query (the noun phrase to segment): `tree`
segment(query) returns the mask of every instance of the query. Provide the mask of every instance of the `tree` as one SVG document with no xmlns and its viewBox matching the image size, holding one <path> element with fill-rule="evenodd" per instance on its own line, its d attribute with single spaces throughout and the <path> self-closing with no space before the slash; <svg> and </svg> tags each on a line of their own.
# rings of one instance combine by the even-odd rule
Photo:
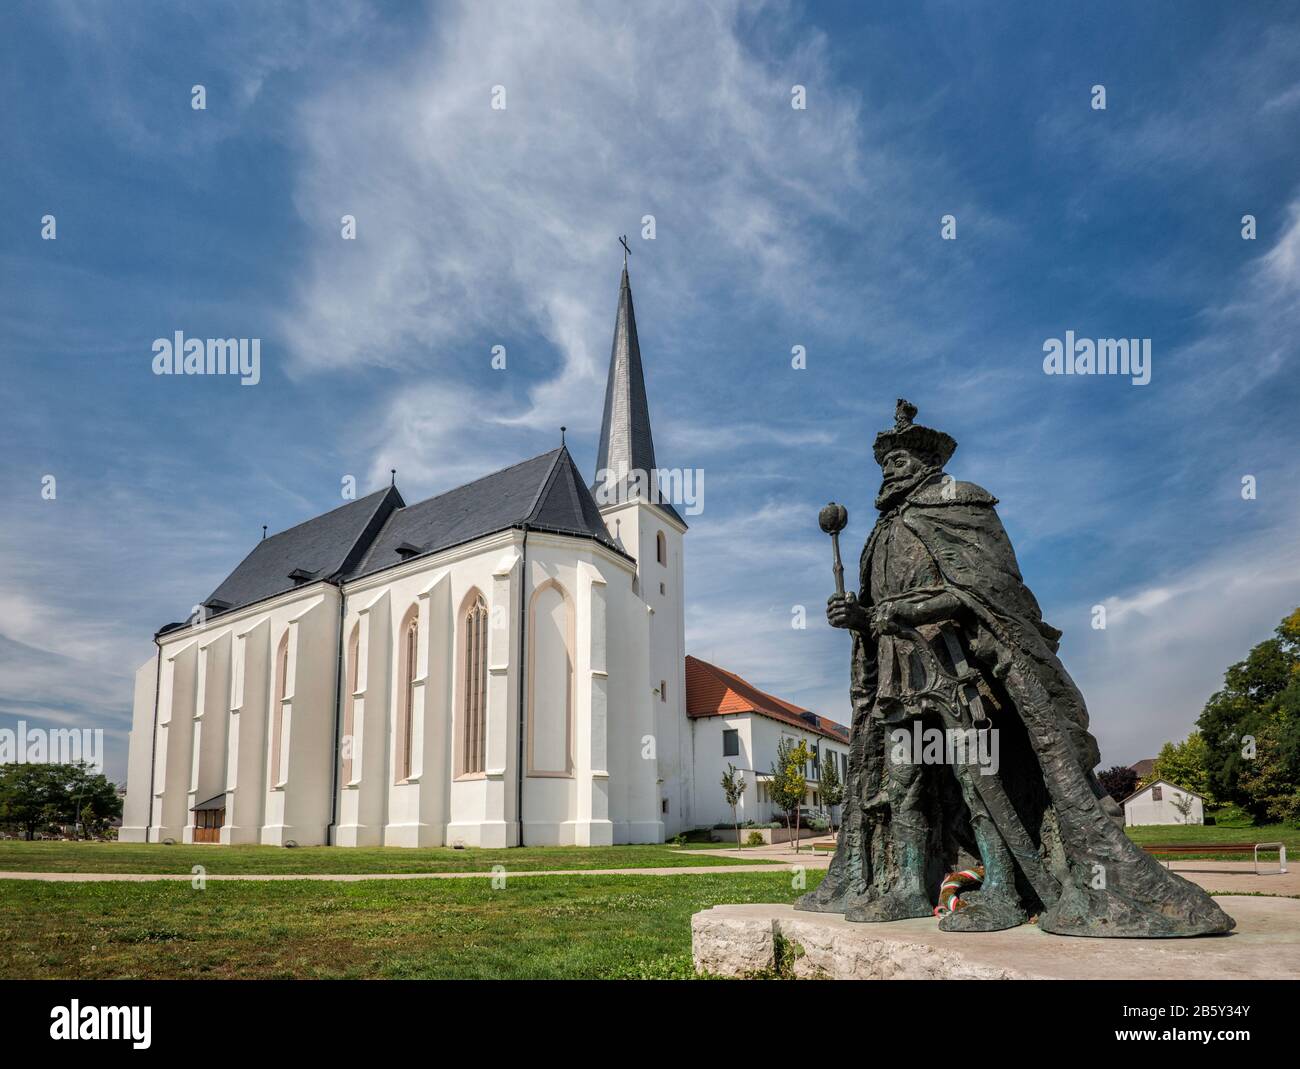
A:
<svg viewBox="0 0 1300 1069">
<path fill-rule="evenodd" d="M 1198 794 L 1213 804 L 1214 797 L 1210 785 L 1209 771 L 1207 767 L 1208 751 L 1205 741 L 1199 732 L 1193 731 L 1185 741 L 1176 744 L 1171 742 L 1165 743 L 1156 758 L 1148 782 L 1162 780 Z"/>
<path fill-rule="evenodd" d="M 838 769 L 838 759 L 836 755 L 829 752 L 823 755 L 820 786 L 822 800 L 827 807 L 828 820 L 832 836 L 835 832 L 833 816 L 833 807 L 842 804 L 844 790 Z"/>
<path fill-rule="evenodd" d="M 1125 766 L 1115 766 L 1098 774 L 1098 779 L 1103 788 L 1116 802 L 1120 802 L 1134 792 L 1138 786 L 1138 775 L 1132 768 Z"/>
<path fill-rule="evenodd" d="M 1282 734 L 1277 724 L 1270 722 L 1259 728 L 1255 743 L 1255 758 L 1245 763 L 1239 778 L 1240 787 L 1253 801 L 1252 810 L 1265 820 L 1300 825 L 1300 783 L 1288 772 L 1282 746 Z"/>
<path fill-rule="evenodd" d="M 1170 799 L 1171 803 L 1180 815 L 1184 824 L 1189 823 L 1190 818 L 1190 814 L 1194 805 L 1194 794 L 1179 791 Z"/>
<path fill-rule="evenodd" d="M 732 764 L 728 763 L 728 771 L 722 775 L 721 783 L 727 803 L 731 808 L 733 815 L 733 824 L 735 828 L 738 848 L 742 847 L 737 814 L 737 807 L 745 789 L 745 783 L 743 773 L 739 772 Z"/>
<path fill-rule="evenodd" d="M 1206 747 L 1205 762 L 1210 792 L 1219 803 L 1232 802 L 1249 811 L 1258 820 L 1277 819 L 1268 815 L 1280 806 L 1276 780 L 1300 784 L 1300 608 L 1280 622 L 1273 636 L 1255 646 L 1244 660 L 1230 666 L 1225 674 L 1223 688 L 1210 697 L 1197 723 Z M 1270 740 L 1265 762 L 1276 762 L 1276 766 L 1254 767 L 1266 749 L 1259 742 L 1264 736 Z"/>
<path fill-rule="evenodd" d="M 812 756 L 803 739 L 796 744 L 792 738 L 783 737 L 778 744 L 776 761 L 772 767 L 772 779 L 769 789 L 774 803 L 786 816 L 787 830 L 791 830 L 793 814 L 793 835 L 796 852 L 798 852 L 799 812 L 807 791 L 806 767 Z"/>
<path fill-rule="evenodd" d="M 36 829 L 42 825 L 87 822 L 99 826 L 121 814 L 122 804 L 113 786 L 102 774 L 92 773 L 85 763 L 67 764 L 9 764 L 0 766 L 0 823 L 16 824 L 23 829 L 28 840 L 34 839 Z"/>
<path fill-rule="evenodd" d="M 85 828 L 88 834 L 102 832 L 109 821 L 122 815 L 122 801 L 117 792 L 116 787 L 101 774 L 91 772 L 89 766 L 84 764 L 68 766 L 67 787 L 73 805 L 71 813 L 75 836 L 79 835 L 78 828 Z"/>
</svg>

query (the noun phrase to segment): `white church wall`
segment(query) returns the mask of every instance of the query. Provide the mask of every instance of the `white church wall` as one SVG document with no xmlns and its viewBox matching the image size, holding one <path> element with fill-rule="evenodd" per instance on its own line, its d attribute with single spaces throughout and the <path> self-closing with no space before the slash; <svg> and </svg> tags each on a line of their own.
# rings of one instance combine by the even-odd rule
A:
<svg viewBox="0 0 1300 1069">
<path fill-rule="evenodd" d="M 132 748 L 135 781 L 127 813 L 146 810 L 131 835 L 155 841 L 192 834 L 191 806 L 225 790 L 227 811 L 221 842 L 324 843 L 331 817 L 330 784 L 337 783 L 336 844 L 509 846 L 517 843 L 519 625 L 522 581 L 522 533 L 514 531 L 338 589 L 321 583 L 162 638 L 154 798 L 147 798 L 154 685 L 146 664 L 139 672 L 136 716 L 140 742 Z M 532 774 L 525 775 L 525 843 L 663 842 L 659 782 L 664 732 L 649 669 L 652 613 L 632 588 L 633 563 L 591 542 L 531 532 L 528 543 L 530 628 L 535 636 L 532 679 Z M 456 616 L 477 590 L 488 605 L 485 768 L 477 773 L 456 774 L 456 694 L 464 679 Z M 412 774 L 399 783 L 396 744 L 402 664 L 400 627 L 412 610 L 420 622 L 411 734 Z M 357 665 L 349 676 L 348 649 L 355 631 Z M 339 749 L 335 748 L 335 687 L 339 690 Z M 350 760 L 341 743 L 351 726 Z"/>
<path fill-rule="evenodd" d="M 271 692 L 270 666 L 271 656 L 271 618 L 265 614 L 241 621 L 230 629 L 232 637 L 232 688 L 226 760 L 226 815 L 219 839 L 224 844 L 260 843 L 265 811 L 268 715 Z"/>
<path fill-rule="evenodd" d="M 683 528 L 660 509 L 636 500 L 601 510 L 608 530 L 637 561 L 637 592 L 651 612 L 648 631 L 647 666 L 654 716 L 654 733 L 658 764 L 658 820 L 663 823 L 665 836 L 670 837 L 694 825 L 690 805 L 690 737 L 685 722 L 684 570 Z M 666 563 L 658 562 L 658 537 L 664 535 Z"/>
<path fill-rule="evenodd" d="M 153 778 L 153 804 L 150 833 L 151 841 L 181 840 L 188 819 L 187 802 L 192 756 L 192 738 L 197 652 L 197 640 L 187 639 L 164 646 L 160 689 L 155 770 Z"/>
<path fill-rule="evenodd" d="M 158 672 L 158 657 L 156 653 L 137 670 L 135 677 L 132 724 L 129 738 L 127 775 L 128 793 L 124 803 L 123 824 L 119 831 L 119 840 L 125 842 L 144 842 L 149 823 L 151 798 L 148 789 L 154 742 L 153 722 Z"/>
<path fill-rule="evenodd" d="M 580 774 L 589 794 L 589 767 L 580 773 L 575 770 L 575 722 L 578 717 L 575 676 L 577 559 L 567 541 L 534 534 L 529 541 L 526 644 L 525 719 L 524 842 L 529 845 L 575 845 Z M 581 712 L 584 729 L 589 716 L 588 707 Z"/>
<path fill-rule="evenodd" d="M 219 841 L 226 843 L 277 841 L 291 838 L 304 844 L 322 843 L 329 816 L 329 776 L 334 690 L 331 665 L 336 664 L 337 590 L 322 584 L 167 634 L 160 641 L 161 668 L 158 688 L 149 841 L 193 839 L 192 805 L 226 792 L 226 817 Z M 272 644 L 291 633 L 289 693 L 282 704 L 280 786 L 269 783 L 276 676 Z M 135 812 L 135 791 L 149 792 L 149 776 L 136 773 L 127 804 Z M 307 664 L 328 666 L 295 679 L 291 670 L 304 655 Z M 138 691 L 136 715 L 143 721 L 149 687 Z M 141 745 L 149 744 L 149 726 L 140 722 Z"/>
<path fill-rule="evenodd" d="M 226 763 L 230 709 L 231 653 L 232 640 L 229 629 L 224 629 L 211 638 L 198 643 L 195 690 L 196 699 L 192 732 L 192 753 L 186 823 L 183 833 L 183 842 L 194 842 L 195 819 L 194 806 L 222 793 L 226 783 Z"/>
<path fill-rule="evenodd" d="M 387 719 L 392 620 L 390 591 L 386 587 L 349 598 L 349 609 L 344 621 L 346 677 L 344 687 L 338 779 L 339 786 L 338 825 L 335 830 L 335 844 L 346 846 L 380 845 L 383 839 L 388 789 Z"/>
<path fill-rule="evenodd" d="M 588 714 L 578 718 L 575 737 L 577 783 L 575 841 L 577 845 L 613 845 L 614 833 L 610 802 L 610 765 L 608 708 L 609 650 L 608 579 L 594 563 L 580 560 L 576 569 L 577 603 L 585 608 L 579 611 L 574 650 L 577 708 Z M 617 582 L 617 569 L 611 569 L 611 577 Z"/>
<path fill-rule="evenodd" d="M 277 696 L 273 693 L 270 712 L 272 732 L 280 728 L 279 770 L 269 763 L 266 818 L 260 838 L 264 844 L 283 845 L 290 840 L 301 845 L 325 845 L 331 810 L 334 704 L 336 680 L 339 613 L 337 588 L 323 583 L 317 590 L 317 596 L 295 607 L 286 624 L 288 660 L 283 699 L 279 699 L 280 717 L 276 717 Z M 276 738 L 272 737 L 268 763 L 277 753 Z M 276 681 L 278 666 L 273 665 L 272 682 Z"/>
</svg>

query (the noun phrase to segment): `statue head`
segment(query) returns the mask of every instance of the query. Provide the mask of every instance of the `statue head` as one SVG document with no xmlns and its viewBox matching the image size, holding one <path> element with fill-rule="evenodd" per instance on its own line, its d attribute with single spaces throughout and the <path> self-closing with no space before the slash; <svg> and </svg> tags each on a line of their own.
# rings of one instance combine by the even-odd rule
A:
<svg viewBox="0 0 1300 1069">
<path fill-rule="evenodd" d="M 946 433 L 913 423 L 918 410 L 916 406 L 900 398 L 896 405 L 896 415 L 894 429 L 877 434 L 873 448 L 875 459 L 882 469 L 883 479 L 876 501 L 877 507 L 883 510 L 894 506 L 914 488 L 941 471 L 956 449 L 957 443 Z"/>
</svg>

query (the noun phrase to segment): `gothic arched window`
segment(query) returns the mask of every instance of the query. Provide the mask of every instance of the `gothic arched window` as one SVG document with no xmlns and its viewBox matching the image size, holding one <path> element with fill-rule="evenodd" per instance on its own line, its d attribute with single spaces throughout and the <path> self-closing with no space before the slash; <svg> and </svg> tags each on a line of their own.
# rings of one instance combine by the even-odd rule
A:
<svg viewBox="0 0 1300 1069">
<path fill-rule="evenodd" d="M 461 659 L 458 698 L 460 729 L 460 743 L 458 762 L 460 775 L 483 773 L 486 766 L 486 723 L 488 608 L 482 594 L 473 590 L 463 604 L 459 622 Z"/>
<path fill-rule="evenodd" d="M 356 751 L 355 720 L 356 693 L 359 677 L 359 666 L 360 624 L 356 623 L 348 641 L 345 679 L 344 712 L 342 731 L 343 759 L 341 780 L 344 785 L 350 784 L 354 777 L 354 755 Z"/>
<path fill-rule="evenodd" d="M 667 566 L 668 562 L 668 557 L 666 539 L 665 535 L 663 531 L 659 531 L 656 538 L 657 560 L 660 565 Z"/>
<path fill-rule="evenodd" d="M 399 633 L 399 671 L 398 722 L 396 768 L 396 781 L 400 783 L 409 779 L 413 773 L 414 765 L 413 757 L 414 747 L 413 737 L 415 694 L 418 666 L 419 619 L 417 607 L 412 606 L 404 618 Z"/>
<path fill-rule="evenodd" d="M 288 697 L 289 651 L 289 632 L 286 631 L 277 648 L 275 663 L 276 682 L 274 707 L 272 718 L 270 766 L 270 783 L 272 787 L 281 786 L 285 782 L 283 740 L 285 723 L 284 712 Z"/>
</svg>

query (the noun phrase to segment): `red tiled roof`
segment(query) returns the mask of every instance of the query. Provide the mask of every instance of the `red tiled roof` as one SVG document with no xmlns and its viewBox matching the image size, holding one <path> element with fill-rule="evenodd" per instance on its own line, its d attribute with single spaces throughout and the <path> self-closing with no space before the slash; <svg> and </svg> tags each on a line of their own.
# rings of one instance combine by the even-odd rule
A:
<svg viewBox="0 0 1300 1069">
<path fill-rule="evenodd" d="M 762 715 L 847 744 L 850 733 L 844 726 L 758 689 L 740 676 L 689 655 L 685 659 L 687 715 L 691 717 L 700 717 L 747 713 Z"/>
</svg>

